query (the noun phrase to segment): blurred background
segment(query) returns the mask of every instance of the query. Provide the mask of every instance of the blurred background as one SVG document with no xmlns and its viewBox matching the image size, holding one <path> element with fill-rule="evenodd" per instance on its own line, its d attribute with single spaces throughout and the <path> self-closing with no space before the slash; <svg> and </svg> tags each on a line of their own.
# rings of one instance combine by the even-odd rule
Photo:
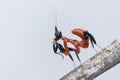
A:
<svg viewBox="0 0 120 80">
<path fill-rule="evenodd" d="M 98 44 L 102 46 L 103 48 L 107 46 L 113 41 L 119 38 L 120 38 L 120 5 L 119 6 L 120 2 L 119 0 L 1 0 L 0 3 L 0 79 L 3 80 L 57 80 L 59 79 L 74 68 L 72 61 L 71 61 L 67 55 L 63 61 L 60 56 L 55 54 L 54 53 L 52 49 L 52 41 L 54 37 L 54 13 L 53 9 L 57 10 L 58 15 L 57 22 L 57 27 L 62 31 L 63 35 L 73 39 L 77 39 L 80 40 L 80 38 L 76 36 L 71 33 L 71 30 L 75 28 L 82 28 L 87 30 L 94 35 Z M 120 64 L 118 64 L 118 65 L 109 70 L 98 77 L 94 80 L 119 80 L 120 76 L 119 77 L 120 69 Z M 83 62 L 90 58 L 91 57 L 97 53 L 92 49 L 90 44 L 90 47 L 87 49 L 82 49 L 81 47 L 81 51 L 79 55 L 82 61 Z M 78 61 L 74 55 L 74 53 L 72 53 L 72 54 L 75 59 L 76 65 L 78 67 L 79 63 Z M 98 48 L 96 50 L 100 51 Z"/>
</svg>

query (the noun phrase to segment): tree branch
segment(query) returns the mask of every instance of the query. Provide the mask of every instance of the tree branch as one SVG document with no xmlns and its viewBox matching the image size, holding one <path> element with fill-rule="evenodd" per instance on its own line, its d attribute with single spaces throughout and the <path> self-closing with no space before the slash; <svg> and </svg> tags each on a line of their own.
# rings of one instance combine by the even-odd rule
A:
<svg viewBox="0 0 120 80">
<path fill-rule="evenodd" d="M 59 80 L 92 80 L 104 72 L 111 68 L 119 63 L 120 63 L 120 40 L 115 40 L 114 42 L 100 52 L 91 58 L 87 60 L 87 61 L 82 64 L 82 71 L 80 70 L 80 66 L 79 66 L 64 76 Z"/>
</svg>

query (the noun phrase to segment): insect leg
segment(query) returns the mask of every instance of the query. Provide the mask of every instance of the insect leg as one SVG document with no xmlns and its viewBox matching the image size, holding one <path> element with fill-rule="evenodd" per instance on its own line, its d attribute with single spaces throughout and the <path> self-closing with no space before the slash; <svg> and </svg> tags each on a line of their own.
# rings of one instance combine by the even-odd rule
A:
<svg viewBox="0 0 120 80">
<path fill-rule="evenodd" d="M 106 49 L 104 49 L 100 46 L 96 44 L 96 46 L 100 48 L 101 50 L 105 50 L 106 52 L 110 52 L 110 50 Z"/>
<path fill-rule="evenodd" d="M 54 53 L 56 53 L 58 48 L 58 43 L 54 44 L 53 45 L 53 49 Z"/>
<path fill-rule="evenodd" d="M 75 53 L 77 57 L 78 61 L 79 60 L 81 66 L 81 61 L 79 57 L 78 52 L 75 51 Z"/>
<path fill-rule="evenodd" d="M 75 51 L 75 53 L 80 63 L 80 71 L 83 72 L 83 67 L 80 59 L 77 51 Z"/>
<path fill-rule="evenodd" d="M 61 54 L 59 53 L 64 53 L 64 51 L 65 51 L 63 47 L 60 43 L 57 43 L 53 45 L 53 49 L 55 53 L 56 54 L 60 55 L 62 58 L 63 60 L 64 58 L 65 57 Z M 57 52 L 57 49 L 61 50 L 59 51 L 61 52 Z"/>
<path fill-rule="evenodd" d="M 93 46 L 93 50 L 94 49 L 97 54 L 98 52 Z"/>
<path fill-rule="evenodd" d="M 75 68 L 75 65 L 73 57 L 72 57 L 70 53 L 69 56 L 73 63 L 73 64 Z"/>
<path fill-rule="evenodd" d="M 100 48 L 102 50 L 104 49 L 99 45 L 96 44 L 96 46 Z"/>
<path fill-rule="evenodd" d="M 78 61 L 79 59 L 79 61 L 81 65 L 81 61 L 78 54 L 77 50 L 73 48 L 68 47 L 69 51 L 75 51 L 75 53 L 77 57 Z"/>
</svg>

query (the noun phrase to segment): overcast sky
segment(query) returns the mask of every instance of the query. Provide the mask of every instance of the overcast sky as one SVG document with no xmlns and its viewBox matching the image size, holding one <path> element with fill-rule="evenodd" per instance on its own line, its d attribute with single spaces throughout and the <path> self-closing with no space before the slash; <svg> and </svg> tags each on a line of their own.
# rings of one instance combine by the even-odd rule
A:
<svg viewBox="0 0 120 80">
<path fill-rule="evenodd" d="M 80 40 L 78 37 L 74 36 L 71 32 L 72 29 L 77 28 L 82 28 L 87 30 L 93 34 L 96 39 L 97 43 L 103 47 L 103 48 L 110 44 L 110 43 L 116 39 L 120 38 L 120 1 L 118 0 L 0 0 L 0 80 L 57 80 L 70 71 L 71 71 L 74 67 L 69 57 L 65 56 L 65 60 L 61 60 L 61 56 L 55 55 L 52 49 L 52 41 L 54 37 L 53 32 L 54 34 L 54 21 L 52 8 L 56 9 L 58 13 L 58 18 L 57 23 L 59 30 L 61 30 L 64 36 L 71 38 Z M 94 80 L 119 80 L 120 78 L 119 73 L 120 75 L 120 64 L 119 64 L 107 72 L 106 72 Z M 89 58 L 96 54 L 96 52 L 92 49 L 90 44 L 90 47 L 87 49 L 81 49 L 81 53 L 79 55 L 82 61 L 83 62 Z M 74 55 L 75 54 L 71 54 L 74 56 L 77 67 L 80 64 Z M 98 48 L 96 50 L 100 51 Z"/>
</svg>

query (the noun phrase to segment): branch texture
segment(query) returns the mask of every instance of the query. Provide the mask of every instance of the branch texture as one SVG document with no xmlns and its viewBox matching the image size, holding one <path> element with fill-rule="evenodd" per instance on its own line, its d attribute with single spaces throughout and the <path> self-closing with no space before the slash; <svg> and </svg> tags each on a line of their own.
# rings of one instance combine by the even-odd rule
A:
<svg viewBox="0 0 120 80">
<path fill-rule="evenodd" d="M 96 55 L 89 59 L 87 61 L 82 64 L 82 71 L 80 70 L 80 66 L 79 66 L 72 71 L 67 74 L 60 79 L 61 80 L 92 80 L 101 74 L 114 66 L 119 63 L 120 63 L 120 40 L 115 40 L 114 42 L 100 52 L 96 54 Z"/>
</svg>

